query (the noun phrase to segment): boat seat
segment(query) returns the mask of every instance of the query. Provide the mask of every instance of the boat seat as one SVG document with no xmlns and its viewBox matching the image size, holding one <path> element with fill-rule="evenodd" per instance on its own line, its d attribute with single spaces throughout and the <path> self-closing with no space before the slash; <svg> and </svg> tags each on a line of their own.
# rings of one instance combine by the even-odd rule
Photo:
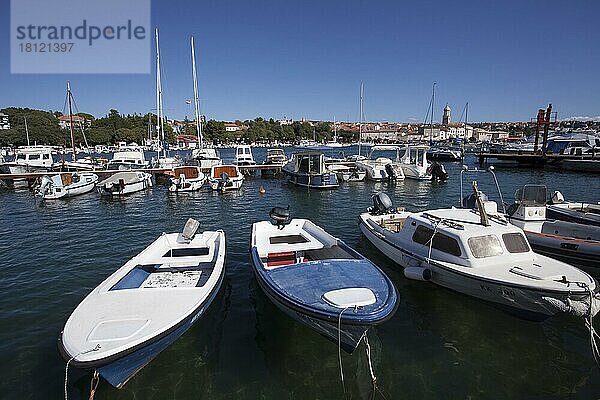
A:
<svg viewBox="0 0 600 400">
<path fill-rule="evenodd" d="M 333 245 L 335 246 L 321 248 L 319 249 L 306 250 L 304 254 L 304 261 L 313 261 L 331 259 L 354 259 L 355 257 L 340 247 L 341 246 Z"/>
<path fill-rule="evenodd" d="M 297 263 L 296 262 L 296 253 L 293 251 L 287 251 L 285 252 L 276 252 L 268 253 L 267 258 L 267 266 L 270 267 L 283 266 Z"/>
</svg>

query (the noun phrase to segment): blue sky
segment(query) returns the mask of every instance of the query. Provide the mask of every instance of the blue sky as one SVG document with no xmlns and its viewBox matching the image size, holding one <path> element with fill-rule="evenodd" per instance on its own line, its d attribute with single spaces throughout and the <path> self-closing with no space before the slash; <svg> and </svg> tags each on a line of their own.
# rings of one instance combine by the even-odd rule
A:
<svg viewBox="0 0 600 400">
<path fill-rule="evenodd" d="M 195 34 L 201 107 L 207 118 L 233 120 L 257 117 L 290 118 L 357 120 L 359 84 L 365 82 L 365 119 L 375 121 L 423 121 L 430 97 L 432 81 L 436 81 L 436 120 L 446 102 L 452 107 L 454 119 L 458 119 L 467 100 L 469 104 L 469 121 L 525 121 L 536 115 L 536 110 L 552 102 L 559 118 L 600 115 L 600 29 L 598 25 L 600 2 L 590 1 L 382 1 L 187 1 L 168 2 L 155 0 L 152 5 L 152 26 L 160 29 L 165 113 L 168 117 L 181 118 L 193 115 L 192 108 L 184 102 L 192 96 L 189 36 Z M 155 106 L 154 73 L 137 75 L 26 75 L 10 74 L 9 49 L 9 0 L 0 0 L 0 108 L 14 106 L 62 111 L 66 79 L 71 81 L 79 109 L 101 117 L 114 107 L 123 113 L 146 113 Z"/>
</svg>

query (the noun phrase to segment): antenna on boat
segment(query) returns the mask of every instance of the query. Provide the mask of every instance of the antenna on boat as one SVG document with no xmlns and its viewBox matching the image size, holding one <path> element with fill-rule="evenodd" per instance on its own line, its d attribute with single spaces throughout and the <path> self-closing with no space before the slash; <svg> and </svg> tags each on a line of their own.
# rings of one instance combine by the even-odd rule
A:
<svg viewBox="0 0 600 400">
<path fill-rule="evenodd" d="M 480 223 L 484 226 L 490 226 L 490 222 L 481 197 L 481 192 L 478 190 L 477 181 L 473 181 L 472 185 L 475 197 L 477 207 L 479 212 L 480 218 Z"/>
</svg>

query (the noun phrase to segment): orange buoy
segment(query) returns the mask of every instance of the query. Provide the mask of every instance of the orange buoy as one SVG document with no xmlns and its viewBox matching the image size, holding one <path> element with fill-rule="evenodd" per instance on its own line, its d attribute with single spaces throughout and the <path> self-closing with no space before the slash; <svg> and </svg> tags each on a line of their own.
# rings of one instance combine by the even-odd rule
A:
<svg viewBox="0 0 600 400">
<path fill-rule="evenodd" d="M 266 192 L 266 191 L 263 185 L 261 184 L 259 189 L 259 193 L 261 194 L 265 194 Z"/>
</svg>

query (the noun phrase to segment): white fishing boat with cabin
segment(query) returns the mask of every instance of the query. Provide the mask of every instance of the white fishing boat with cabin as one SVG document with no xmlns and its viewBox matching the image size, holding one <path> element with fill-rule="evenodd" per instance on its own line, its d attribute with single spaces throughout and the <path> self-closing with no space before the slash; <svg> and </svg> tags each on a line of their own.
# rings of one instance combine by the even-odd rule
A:
<svg viewBox="0 0 600 400">
<path fill-rule="evenodd" d="M 522 230 L 496 214 L 496 203 L 483 201 L 474 183 L 478 209 L 440 209 L 414 213 L 393 208 L 389 197 L 381 193 L 374 197 L 374 206 L 359 216 L 359 225 L 362 232 L 372 244 L 388 257 L 404 268 L 404 274 L 407 278 L 433 282 L 441 286 L 487 301 L 531 319 L 541 320 L 554 315 L 564 313 L 586 318 L 594 315 L 600 310 L 600 295 L 597 281 L 587 273 L 565 263 L 533 252 Z"/>
<path fill-rule="evenodd" d="M 149 168 L 150 164 L 145 158 L 144 151 L 125 150 L 127 151 L 118 151 L 113 153 L 112 159 L 108 162 L 107 167 L 108 170 L 119 170 L 142 169 Z"/>
<path fill-rule="evenodd" d="M 225 277 L 225 233 L 221 230 L 196 233 L 199 223 L 193 219 L 189 219 L 182 233 L 164 233 L 146 248 L 98 285 L 76 308 L 68 319 L 58 339 L 59 350 L 70 367 L 96 371 L 115 387 L 120 388 L 164 349 L 184 333 L 204 314 L 217 294 Z"/>
</svg>

